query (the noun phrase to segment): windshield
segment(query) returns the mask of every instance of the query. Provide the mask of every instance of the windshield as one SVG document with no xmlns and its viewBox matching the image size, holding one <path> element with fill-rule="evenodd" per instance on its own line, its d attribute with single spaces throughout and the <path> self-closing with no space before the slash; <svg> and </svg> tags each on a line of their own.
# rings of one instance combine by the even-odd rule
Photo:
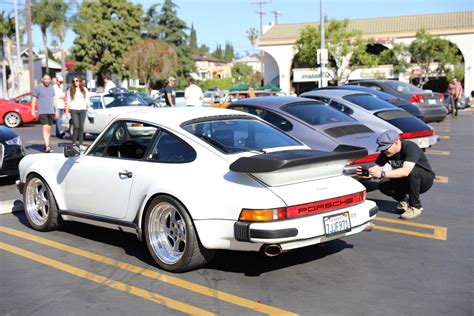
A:
<svg viewBox="0 0 474 316">
<path fill-rule="evenodd" d="M 354 121 L 351 117 L 334 109 L 329 107 L 322 103 L 318 103 L 303 103 L 291 105 L 285 108 L 284 107 L 284 111 L 289 113 L 294 116 L 304 121 L 309 124 L 314 126 L 333 123 L 350 121 Z"/>
<path fill-rule="evenodd" d="M 392 80 L 388 80 L 390 81 L 386 81 L 386 84 L 392 89 L 400 93 L 420 93 L 424 92 L 423 90 L 413 85 L 398 81 Z"/>
<path fill-rule="evenodd" d="M 230 154 L 248 151 L 261 151 L 265 149 L 271 148 L 293 146 L 301 146 L 301 143 L 273 127 L 258 120 L 254 119 L 239 118 L 237 119 L 223 119 L 192 123 L 187 124 L 183 126 L 185 130 L 198 137 L 222 152 Z"/>
<path fill-rule="evenodd" d="M 107 108 L 125 106 L 147 106 L 147 104 L 138 94 L 132 93 L 118 93 L 116 94 L 111 94 L 105 95 L 103 98 L 106 109 Z"/>
<path fill-rule="evenodd" d="M 348 95 L 343 97 L 343 99 L 353 103 L 365 109 L 370 111 L 374 110 L 389 109 L 397 109 L 397 107 L 381 99 L 371 95 L 361 94 L 357 94 L 359 95 Z"/>
</svg>

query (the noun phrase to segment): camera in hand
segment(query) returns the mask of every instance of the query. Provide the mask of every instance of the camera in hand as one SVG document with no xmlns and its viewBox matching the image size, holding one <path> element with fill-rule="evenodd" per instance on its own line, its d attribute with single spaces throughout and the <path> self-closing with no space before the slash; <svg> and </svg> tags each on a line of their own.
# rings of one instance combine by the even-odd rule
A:
<svg viewBox="0 0 474 316">
<path fill-rule="evenodd" d="M 367 177 L 369 176 L 369 170 L 365 168 L 361 168 L 361 172 L 362 176 Z"/>
</svg>

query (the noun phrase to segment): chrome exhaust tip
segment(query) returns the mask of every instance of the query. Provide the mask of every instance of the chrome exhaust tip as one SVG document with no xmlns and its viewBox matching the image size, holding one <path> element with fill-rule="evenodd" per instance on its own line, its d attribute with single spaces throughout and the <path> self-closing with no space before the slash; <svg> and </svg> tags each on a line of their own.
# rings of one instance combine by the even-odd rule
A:
<svg viewBox="0 0 474 316">
<path fill-rule="evenodd" d="M 369 222 L 365 228 L 364 230 L 366 231 L 370 231 L 369 232 L 373 230 L 375 228 L 375 224 L 371 222 Z"/>
<path fill-rule="evenodd" d="M 282 253 L 282 249 L 280 245 L 278 244 L 269 244 L 267 245 L 263 245 L 260 250 L 263 255 L 270 257 L 274 257 L 279 255 Z"/>
</svg>

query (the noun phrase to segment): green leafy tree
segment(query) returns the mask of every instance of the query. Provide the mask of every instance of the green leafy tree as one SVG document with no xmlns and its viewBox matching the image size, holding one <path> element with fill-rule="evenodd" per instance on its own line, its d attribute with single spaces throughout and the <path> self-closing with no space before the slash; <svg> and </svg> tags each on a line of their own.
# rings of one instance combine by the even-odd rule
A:
<svg viewBox="0 0 474 316">
<path fill-rule="evenodd" d="M 223 60 L 228 61 L 226 62 L 230 62 L 233 60 L 234 56 L 234 49 L 231 43 L 227 42 L 226 42 L 224 51 L 223 56 Z"/>
<path fill-rule="evenodd" d="M 145 38 L 150 38 L 159 39 L 161 27 L 159 25 L 159 12 L 157 8 L 159 4 L 155 4 L 150 6 L 143 17 L 143 24 L 142 37 Z"/>
<path fill-rule="evenodd" d="M 65 38 L 66 32 L 70 25 L 67 15 L 68 8 L 72 7 L 72 2 L 67 3 L 62 0 L 57 0 L 58 4 L 56 9 L 58 10 L 56 15 L 54 19 L 51 24 L 51 33 L 59 39 L 59 43 L 61 51 L 61 72 L 64 79 L 65 77 L 65 48 L 64 43 L 65 45 Z M 57 45 L 57 41 L 55 46 L 51 43 L 55 48 Z"/>
<path fill-rule="evenodd" d="M 13 39 L 16 33 L 15 32 L 15 21 L 13 17 L 9 14 L 8 14 L 4 11 L 2 11 L 0 15 L 0 39 L 3 57 L 7 55 L 6 49 L 7 50 L 9 45 L 10 46 L 11 46 L 11 42 Z M 5 42 L 4 44 L 3 38 L 7 38 L 7 47 L 5 47 Z"/>
<path fill-rule="evenodd" d="M 196 31 L 194 28 L 193 23 L 191 26 L 189 41 L 189 45 L 191 50 L 193 54 L 197 54 L 198 50 L 197 41 L 197 36 Z"/>
<path fill-rule="evenodd" d="M 252 46 L 253 52 L 254 56 L 255 54 L 255 46 L 257 42 L 258 36 L 258 31 L 254 28 L 253 27 L 246 31 L 246 34 L 247 38 L 250 42 Z"/>
<path fill-rule="evenodd" d="M 406 72 L 409 66 L 410 55 L 408 51 L 408 46 L 403 43 L 393 43 L 391 49 L 387 49 L 381 52 L 379 56 L 379 64 L 384 64 L 393 65 L 392 75 L 398 74 Z"/>
<path fill-rule="evenodd" d="M 368 41 L 363 39 L 360 31 L 348 29 L 348 19 L 340 21 L 334 20 L 330 20 L 325 23 L 325 41 L 331 62 L 331 66 L 334 70 L 335 76 L 334 80 L 337 82 L 346 82 L 351 72 L 358 68 L 377 65 L 377 56 L 366 52 Z M 309 26 L 302 30 L 300 37 L 295 44 L 297 52 L 295 63 L 299 64 L 303 64 L 309 67 L 315 67 L 319 66 L 316 58 L 317 54 L 317 50 L 320 46 L 321 35 L 318 28 Z"/>
<path fill-rule="evenodd" d="M 140 38 L 142 10 L 141 5 L 135 5 L 125 0 L 102 0 L 98 2 L 86 1 L 82 2 L 73 25 L 73 31 L 77 34 L 72 49 L 72 53 L 76 61 L 76 65 L 79 70 L 84 69 L 90 69 L 100 78 L 100 74 L 107 70 L 122 76 L 126 74 L 124 66 L 123 54 Z"/>
<path fill-rule="evenodd" d="M 232 86 L 232 79 L 230 78 L 224 78 L 222 79 L 210 79 L 203 81 L 198 82 L 198 84 L 202 89 L 204 91 L 208 90 L 210 88 L 218 88 L 221 90 L 229 90 Z"/>
<path fill-rule="evenodd" d="M 46 73 L 49 73 L 48 52 L 48 37 L 47 32 L 50 25 L 60 17 L 64 3 L 64 1 L 60 0 L 31 0 L 31 15 L 32 23 L 39 26 L 42 34 L 43 41 L 43 45 L 45 50 L 46 62 Z"/>
<path fill-rule="evenodd" d="M 178 66 L 176 72 L 177 81 L 176 88 L 186 87 L 188 74 L 195 71 L 195 64 L 192 58 L 192 52 L 190 46 L 188 46 L 188 37 L 185 31 L 187 27 L 185 22 L 177 16 L 177 10 L 176 12 L 177 5 L 170 0 L 165 0 L 160 13 L 158 16 L 158 39 L 162 40 L 175 46 L 176 51 L 178 58 Z"/>
<path fill-rule="evenodd" d="M 244 63 L 235 63 L 231 69 L 232 78 L 234 79 L 237 84 L 244 83 L 249 84 L 253 75 L 254 71 L 252 67 L 251 66 Z"/>
<path fill-rule="evenodd" d="M 212 54 L 212 58 L 213 57 L 217 59 L 222 60 L 223 58 L 223 51 L 220 44 L 218 44 L 217 43 L 216 48 Z"/>
<path fill-rule="evenodd" d="M 198 51 L 198 55 L 202 56 L 206 56 L 209 55 L 210 49 L 209 47 L 203 44 L 199 47 Z"/>
<path fill-rule="evenodd" d="M 434 73 L 430 68 L 431 64 L 437 61 L 438 65 L 437 74 L 442 73 L 448 74 L 448 77 L 451 76 L 455 69 L 460 67 L 461 57 L 458 53 L 457 47 L 447 40 L 437 37 L 435 37 L 423 30 L 417 32 L 415 40 L 409 45 L 409 50 L 411 57 L 411 62 L 419 65 L 423 71 L 423 75 L 420 79 L 420 86 L 422 86 L 428 82 L 428 77 Z"/>
<path fill-rule="evenodd" d="M 124 55 L 125 64 L 129 71 L 130 75 L 138 78 L 145 82 L 145 90 L 149 93 L 150 84 L 152 80 L 166 79 L 164 78 L 175 73 L 177 66 L 177 55 L 173 46 L 163 41 L 148 38 L 138 42 L 129 48 L 129 49 Z"/>
</svg>

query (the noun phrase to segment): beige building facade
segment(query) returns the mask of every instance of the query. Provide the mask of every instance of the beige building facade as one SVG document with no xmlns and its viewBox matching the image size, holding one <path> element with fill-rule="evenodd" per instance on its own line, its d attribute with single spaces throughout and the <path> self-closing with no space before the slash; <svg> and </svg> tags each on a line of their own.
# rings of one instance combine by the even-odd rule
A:
<svg viewBox="0 0 474 316">
<path fill-rule="evenodd" d="M 422 29 L 433 35 L 446 39 L 456 45 L 463 57 L 464 77 L 464 87 L 467 95 L 474 89 L 474 11 L 408 16 L 350 20 L 349 25 L 350 29 L 360 30 L 366 38 L 374 38 L 375 42 L 389 48 L 395 43 L 402 43 L 409 44 L 414 40 L 417 32 Z M 319 27 L 319 23 L 299 23 L 297 24 L 282 24 L 274 25 L 267 30 L 260 39 L 259 44 L 260 48 L 264 53 L 264 83 L 278 85 L 284 92 L 289 93 L 291 86 L 298 82 L 314 82 L 319 80 L 319 69 L 292 69 L 293 58 L 297 52 L 294 46 L 299 37 L 302 30 L 307 26 Z M 372 69 L 359 69 L 350 74 L 349 80 L 369 79 L 382 76 L 391 79 L 391 70 L 389 65 L 382 66 Z M 416 66 L 410 69 L 406 74 L 402 74 L 397 80 L 408 81 L 411 73 L 416 72 Z"/>
</svg>

